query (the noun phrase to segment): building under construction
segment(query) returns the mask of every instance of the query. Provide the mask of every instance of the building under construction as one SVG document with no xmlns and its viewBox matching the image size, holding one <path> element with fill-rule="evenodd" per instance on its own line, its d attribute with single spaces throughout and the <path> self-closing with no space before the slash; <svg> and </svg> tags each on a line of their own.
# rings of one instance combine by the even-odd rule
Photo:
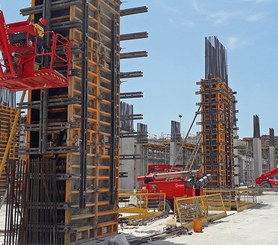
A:
<svg viewBox="0 0 278 245">
<path fill-rule="evenodd" d="M 31 6 L 20 10 L 21 14 L 36 24 L 42 17 L 47 20 L 46 33 L 58 33 L 64 37 L 69 39 L 72 44 L 69 71 L 59 63 L 67 58 L 60 56 L 50 64 L 57 69 L 55 76 L 63 78 L 68 73 L 68 87 L 62 86 L 55 88 L 51 86 L 47 89 L 34 89 L 28 93 L 28 101 L 23 103 L 21 109 L 27 110 L 27 119 L 21 121 L 20 129 L 22 135 L 27 139 L 27 143 L 16 141 L 16 151 L 10 150 L 10 156 L 17 156 L 8 162 L 6 168 L 9 173 L 7 197 L 5 244 L 79 244 L 102 237 L 118 233 L 118 211 L 119 166 L 120 108 L 120 97 L 129 98 L 136 97 L 136 93 L 127 93 L 120 95 L 120 78 L 142 76 L 136 72 L 120 73 L 120 59 L 134 58 L 146 56 L 146 52 L 133 52 L 120 54 L 120 41 L 147 37 L 147 33 L 135 33 L 120 35 L 120 16 L 125 16 L 147 12 L 147 7 L 142 7 L 120 10 L 120 1 L 102 0 L 79 0 L 75 1 L 65 0 L 32 0 Z M 13 109 L 3 109 L 1 120 L 8 117 L 13 118 Z M 0 124 L 7 131 L 1 134 L 6 141 L 9 125 Z M 45 35 L 44 42 L 47 47 L 51 42 L 49 36 Z M 15 84 L 4 81 L 5 87 L 14 88 Z M 39 74 L 43 79 L 50 74 Z M 65 47 L 58 52 L 65 52 Z M 43 62 L 47 63 L 48 56 Z"/>
<path fill-rule="evenodd" d="M 227 60 L 226 50 L 216 37 L 209 37 L 205 39 L 205 78 L 196 84 L 200 86 L 200 91 L 196 93 L 201 95 L 201 102 L 197 103 L 200 107 L 201 120 L 200 124 L 202 128 L 202 152 L 203 156 L 202 161 L 204 173 L 209 173 L 212 175 L 212 179 L 209 184 L 210 187 L 219 188 L 223 188 L 227 187 L 232 188 L 234 187 L 234 173 L 235 169 L 234 162 L 234 142 L 236 127 L 235 93 L 228 85 Z"/>
<path fill-rule="evenodd" d="M 210 211 L 219 218 L 227 216 L 222 195 L 223 189 L 231 194 L 229 208 L 235 203 L 237 208 L 255 206 L 254 188 L 244 193 L 235 188 L 242 181 L 247 185 L 254 185 L 254 175 L 261 174 L 263 166 L 262 150 L 269 152 L 268 170 L 276 166 L 274 129 L 270 130 L 270 137 L 260 137 L 258 116 L 254 116 L 254 139 L 244 142 L 237 142 L 236 93 L 229 87 L 226 50 L 216 37 L 206 37 L 205 42 L 205 78 L 198 82 L 200 99 L 199 108 L 185 138 L 181 133 L 181 122 L 171 121 L 171 136 L 150 137 L 146 124 L 138 123 L 135 131 L 133 122 L 143 118 L 143 114 L 134 114 L 132 105 L 126 99 L 143 98 L 143 92 L 120 92 L 121 79 L 143 77 L 143 71 L 120 71 L 120 59 L 147 57 L 147 51 L 121 53 L 121 42 L 149 37 L 147 32 L 120 34 L 121 17 L 148 12 L 147 6 L 121 10 L 121 0 L 32 0 L 31 5 L 19 11 L 28 21 L 6 24 L 0 10 L 0 87 L 8 90 L 0 89 L 0 186 L 1 206 L 6 200 L 6 214 L 4 244 L 36 245 L 41 244 L 89 244 L 98 239 L 118 234 L 119 222 L 130 218 L 122 217 L 120 204 L 128 204 L 126 212 L 132 210 L 141 218 L 176 210 L 180 224 L 200 218 L 210 220 Z M 37 43 L 32 24 L 40 22 L 42 17 L 46 22 L 43 43 L 43 53 L 35 54 L 38 50 Z M 198 114 L 202 131 L 195 136 L 188 136 Z M 148 189 L 140 190 L 146 199 L 136 196 L 139 188 L 138 175 Z M 16 109 L 15 93 L 11 91 L 24 91 Z M 120 196 L 120 188 L 133 190 Z M 153 167 L 154 172 L 149 171 L 150 165 L 165 165 Z M 157 188 L 161 182 L 167 191 Z M 23 102 L 27 89 L 29 98 Z M 171 193 L 171 203 L 165 192 Z M 12 48 L 23 53 L 17 55 Z M 266 144 L 261 148 L 261 138 Z M 160 198 L 150 198 L 152 193 Z M 238 172 L 238 165 L 245 171 Z M 253 203 L 249 203 L 250 192 Z M 21 30 L 28 31 L 22 36 Z M 241 196 L 247 197 L 242 203 Z M 23 115 L 23 109 L 28 113 Z M 209 189 L 203 189 L 208 184 Z"/>
</svg>

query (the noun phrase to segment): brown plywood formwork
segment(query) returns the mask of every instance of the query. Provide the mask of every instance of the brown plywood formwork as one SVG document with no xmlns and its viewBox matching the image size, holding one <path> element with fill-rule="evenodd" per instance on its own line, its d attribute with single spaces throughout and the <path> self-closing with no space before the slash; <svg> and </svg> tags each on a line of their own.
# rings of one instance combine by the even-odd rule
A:
<svg viewBox="0 0 278 245">
<path fill-rule="evenodd" d="M 234 188 L 234 158 L 233 133 L 235 116 L 234 108 L 235 98 L 234 100 L 233 92 L 226 82 L 218 78 L 211 78 L 202 80 L 196 84 L 200 85 L 200 90 L 198 93 L 201 97 L 201 103 L 197 103 L 201 106 L 200 115 L 201 113 L 201 120 L 200 124 L 202 128 L 202 134 L 203 138 L 202 145 L 202 161 L 204 173 L 209 173 L 212 175 L 212 179 L 209 184 L 210 187 L 219 188 L 227 187 Z"/>
<path fill-rule="evenodd" d="M 2 105 L 0 105 L 0 162 L 3 162 L 2 161 L 6 147 L 13 122 L 13 120 L 15 116 L 16 110 L 15 108 Z M 0 181 L 0 199 L 4 197 L 7 187 L 7 177 L 6 173 L 7 169 L 7 167 L 5 164 L 4 170 L 1 174 Z M 8 159 L 13 160 L 17 159 L 16 158 L 15 151 L 16 150 L 16 146 L 15 141 L 13 141 L 10 149 Z"/>
<path fill-rule="evenodd" d="M 67 88 L 40 90 L 29 92 L 28 102 L 24 104 L 24 108 L 28 110 L 27 123 L 27 147 L 19 150 L 21 154 L 27 154 L 26 173 L 24 180 L 24 193 L 21 206 L 23 214 L 17 239 L 19 244 L 78 244 L 98 238 L 118 233 L 118 203 L 119 149 L 118 144 L 119 136 L 120 64 L 120 36 L 119 31 L 120 1 L 102 0 L 74 1 L 53 1 L 32 0 L 32 7 L 21 10 L 23 15 L 31 15 L 35 22 L 43 16 L 49 21 L 48 29 L 56 31 L 69 38 L 73 42 L 71 65 L 71 75 Z M 59 70 L 62 75 L 64 70 Z"/>
</svg>

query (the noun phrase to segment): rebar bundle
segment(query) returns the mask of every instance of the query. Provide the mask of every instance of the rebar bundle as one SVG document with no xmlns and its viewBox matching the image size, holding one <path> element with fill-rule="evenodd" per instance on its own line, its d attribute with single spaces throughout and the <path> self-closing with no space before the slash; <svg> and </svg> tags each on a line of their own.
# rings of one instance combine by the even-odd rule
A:
<svg viewBox="0 0 278 245">
<path fill-rule="evenodd" d="M 228 83 L 227 62 L 227 53 L 225 48 L 219 41 L 216 36 L 205 37 L 205 77 L 206 79 L 213 78 L 219 78 Z"/>
</svg>

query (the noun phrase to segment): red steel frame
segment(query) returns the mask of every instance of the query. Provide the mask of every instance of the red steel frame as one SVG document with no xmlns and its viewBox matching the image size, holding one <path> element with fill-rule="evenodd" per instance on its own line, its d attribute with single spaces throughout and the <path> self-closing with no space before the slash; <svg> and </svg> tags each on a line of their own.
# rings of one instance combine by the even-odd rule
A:
<svg viewBox="0 0 278 245">
<path fill-rule="evenodd" d="M 260 177 L 256 178 L 256 183 L 257 185 L 261 185 L 266 182 L 269 182 L 271 186 L 273 186 L 278 187 L 278 180 L 276 179 L 274 179 L 270 178 L 278 174 L 278 168 L 276 168 L 274 169 L 269 171 L 261 175 Z"/>
<path fill-rule="evenodd" d="M 63 87 L 68 87 L 68 81 L 70 62 L 71 42 L 60 34 L 57 34 L 52 31 L 48 31 L 43 34 L 50 37 L 50 46 L 44 48 L 45 53 L 37 54 L 37 46 L 38 38 L 33 25 L 27 21 L 18 22 L 9 24 L 5 24 L 4 16 L 2 11 L 0 11 L 0 51 L 2 54 L 2 60 L 0 60 L 0 87 L 15 91 Z M 40 69 L 35 70 L 36 59 L 42 59 L 48 57 L 48 65 Z M 12 37 L 19 37 L 20 34 L 23 39 L 16 43 L 11 42 Z M 62 69 L 63 74 L 59 73 Z"/>
</svg>

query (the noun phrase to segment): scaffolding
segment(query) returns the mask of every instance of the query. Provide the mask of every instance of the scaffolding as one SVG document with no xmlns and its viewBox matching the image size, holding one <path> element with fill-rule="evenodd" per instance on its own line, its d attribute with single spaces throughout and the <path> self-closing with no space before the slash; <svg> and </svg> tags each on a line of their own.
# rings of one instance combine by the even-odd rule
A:
<svg viewBox="0 0 278 245">
<path fill-rule="evenodd" d="M 197 123 L 202 127 L 202 162 L 203 172 L 207 174 L 211 174 L 212 178 L 208 187 L 221 188 L 225 187 L 234 188 L 234 142 L 236 126 L 236 115 L 235 104 L 236 102 L 234 94 L 236 94 L 228 85 L 227 63 L 226 50 L 216 37 L 209 37 L 205 39 L 206 54 L 205 71 L 205 78 L 196 84 L 200 86 L 200 91 L 196 92 L 201 98 L 201 102 L 196 104 L 201 106 L 200 115 L 201 113 L 201 122 Z"/>
<path fill-rule="evenodd" d="M 233 145 L 234 105 L 235 102 L 233 92 L 226 83 L 217 78 L 203 80 L 199 83 L 200 87 L 201 101 L 200 106 L 201 104 L 201 123 L 203 139 L 202 146 L 202 155 L 203 153 L 202 161 L 204 173 L 210 173 L 212 176 L 209 186 L 212 187 L 234 187 L 234 149 Z"/>
</svg>

